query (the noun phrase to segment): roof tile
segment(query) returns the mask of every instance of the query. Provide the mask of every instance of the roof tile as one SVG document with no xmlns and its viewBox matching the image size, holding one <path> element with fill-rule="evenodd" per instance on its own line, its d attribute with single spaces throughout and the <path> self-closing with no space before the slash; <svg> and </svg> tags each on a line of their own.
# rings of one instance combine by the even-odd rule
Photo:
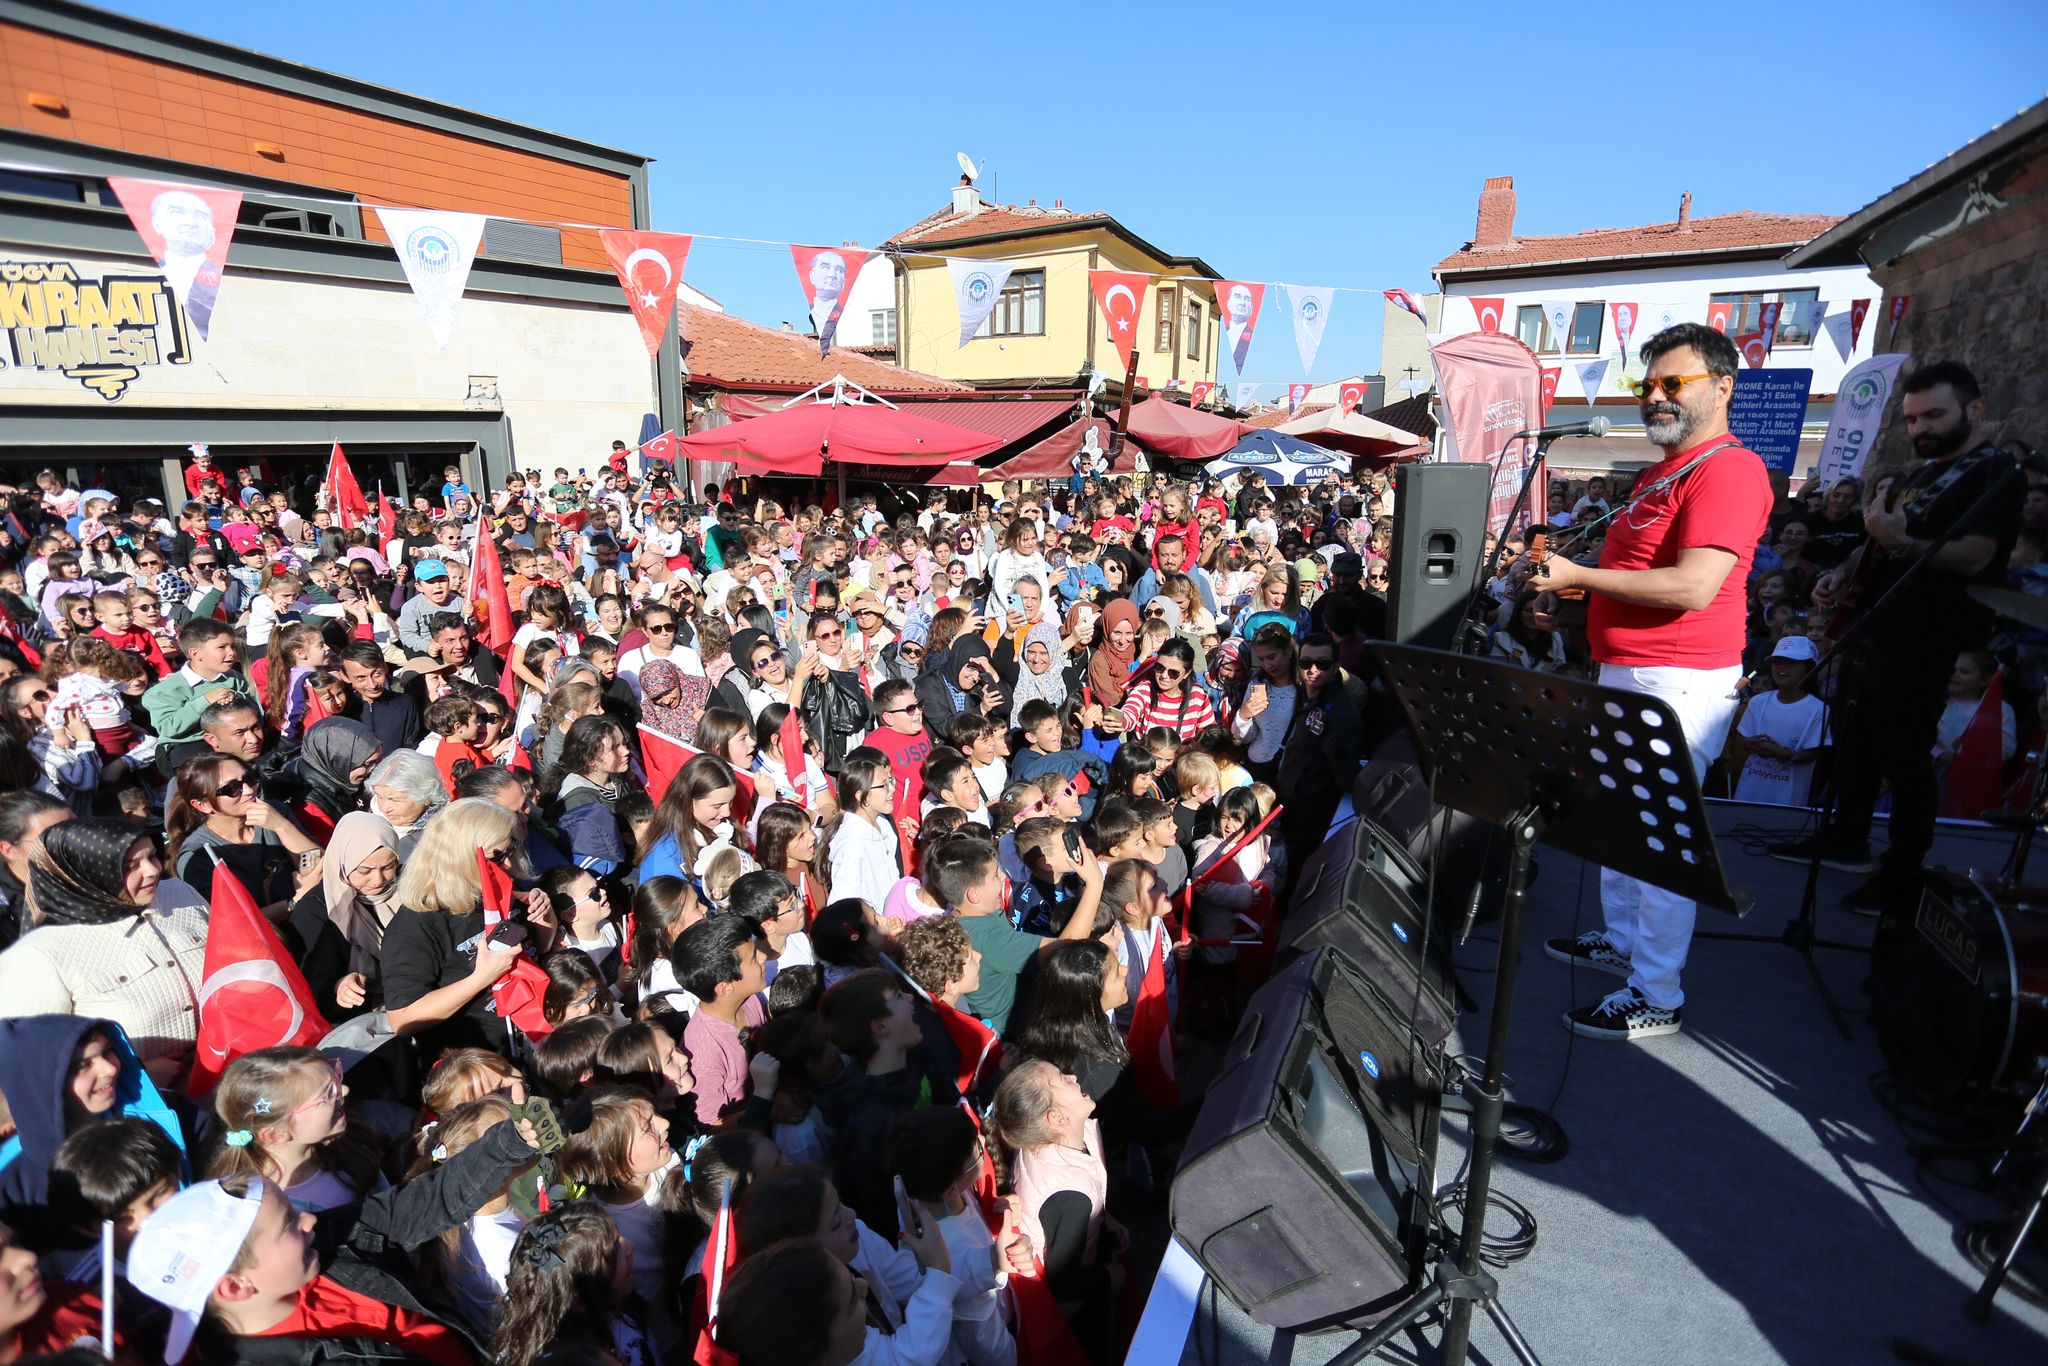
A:
<svg viewBox="0 0 2048 1366">
<path fill-rule="evenodd" d="M 1103 213 L 1082 213 L 1060 207 L 989 205 L 984 201 L 980 212 L 964 216 L 957 214 L 950 204 L 887 240 L 883 246 L 938 243 L 1008 233 L 1040 232 L 1057 229 L 1074 228 L 1111 222 L 1110 215 Z"/>
<path fill-rule="evenodd" d="M 965 391 L 971 387 L 876 360 L 849 348 L 836 348 L 821 358 L 815 337 L 768 327 L 722 313 L 694 308 L 684 310 L 683 334 L 685 366 L 693 380 L 731 388 L 745 388 L 751 385 L 811 387 L 840 375 L 880 394 Z"/>
<path fill-rule="evenodd" d="M 1676 221 L 1635 227 L 1606 228 L 1556 236 L 1521 236 L 1499 247 L 1479 248 L 1469 243 L 1437 264 L 1434 273 L 1474 271 L 1677 253 L 1711 253 L 1782 246 L 1788 249 L 1814 239 L 1840 221 L 1840 216 L 1824 214 L 1772 214 L 1746 210 L 1729 214 L 1692 218 L 1684 231 Z"/>
</svg>

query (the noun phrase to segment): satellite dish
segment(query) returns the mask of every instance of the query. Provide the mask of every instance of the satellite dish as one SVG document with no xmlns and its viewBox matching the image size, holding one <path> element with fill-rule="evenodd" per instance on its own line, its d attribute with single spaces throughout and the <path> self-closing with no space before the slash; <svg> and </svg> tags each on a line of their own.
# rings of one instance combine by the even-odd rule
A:
<svg viewBox="0 0 2048 1366">
<path fill-rule="evenodd" d="M 971 181 L 978 177 L 977 167 L 968 154 L 963 151 L 956 153 L 956 160 L 961 170 Z"/>
</svg>

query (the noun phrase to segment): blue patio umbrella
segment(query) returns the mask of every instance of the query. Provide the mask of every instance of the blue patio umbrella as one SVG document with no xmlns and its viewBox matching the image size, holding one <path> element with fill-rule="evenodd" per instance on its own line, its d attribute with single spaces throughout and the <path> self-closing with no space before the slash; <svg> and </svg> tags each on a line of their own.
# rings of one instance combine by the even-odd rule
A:
<svg viewBox="0 0 2048 1366">
<path fill-rule="evenodd" d="M 1220 478 L 1249 468 L 1270 484 L 1299 485 L 1316 484 L 1335 477 L 1350 467 L 1350 457 L 1275 430 L 1258 430 L 1248 434 L 1230 450 L 1206 463 L 1204 472 Z"/>
</svg>

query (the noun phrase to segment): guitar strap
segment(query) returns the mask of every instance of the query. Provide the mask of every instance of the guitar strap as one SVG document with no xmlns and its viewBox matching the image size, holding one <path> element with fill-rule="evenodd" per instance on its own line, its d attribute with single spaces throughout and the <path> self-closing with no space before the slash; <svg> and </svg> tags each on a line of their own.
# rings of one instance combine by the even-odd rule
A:
<svg viewBox="0 0 2048 1366">
<path fill-rule="evenodd" d="M 1566 529 L 1559 534 L 1550 548 L 1551 555 L 1561 553 L 1565 538 L 1581 539 L 1595 528 L 1624 513 L 1651 496 L 1671 489 L 1682 478 L 1714 455 L 1726 449 L 1742 447 L 1742 439 L 1731 435 L 1699 454 L 1675 471 L 1632 493 L 1626 501 L 1618 503 L 1607 512 L 1587 523 Z"/>
</svg>

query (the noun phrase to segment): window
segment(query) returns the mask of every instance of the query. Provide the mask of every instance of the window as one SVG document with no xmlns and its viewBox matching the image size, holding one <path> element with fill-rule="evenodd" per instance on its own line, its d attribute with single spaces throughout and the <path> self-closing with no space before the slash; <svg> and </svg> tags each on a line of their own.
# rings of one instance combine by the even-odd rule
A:
<svg viewBox="0 0 2048 1366">
<path fill-rule="evenodd" d="M 1605 306 L 1601 301 L 1575 303 L 1572 319 L 1568 350 L 1570 354 L 1585 355 L 1598 355 L 1601 347 Z"/>
<path fill-rule="evenodd" d="M 1163 286 L 1157 289 L 1156 317 L 1157 323 L 1156 350 L 1170 353 L 1174 348 L 1176 290 Z"/>
<path fill-rule="evenodd" d="M 0 194 L 18 195 L 76 203 L 92 202 L 87 192 L 86 179 L 0 170 Z M 113 198 L 109 192 L 101 196 L 105 202 L 112 202 Z M 104 182 L 99 186 L 104 191 Z"/>
<path fill-rule="evenodd" d="M 1045 270 L 1012 271 L 991 314 L 977 335 L 1002 336 L 1043 335 L 1044 328 Z M 890 338 L 894 339 L 893 310 Z"/>
<path fill-rule="evenodd" d="M 871 329 L 869 343 L 873 345 L 895 345 L 897 341 L 897 312 L 894 308 L 883 310 L 871 310 Z"/>
<path fill-rule="evenodd" d="M 334 214 L 314 209 L 266 202 L 245 197 L 237 216 L 238 224 L 331 237 L 345 237 L 347 233 L 341 222 Z"/>
<path fill-rule="evenodd" d="M 1731 338 L 1761 331 L 1762 305 L 1773 301 L 1782 303 L 1773 347 L 1806 347 L 1814 344 L 1813 311 L 1818 299 L 1817 288 L 1766 292 L 1715 293 L 1709 297 L 1713 305 L 1731 304 L 1728 334 Z"/>
<path fill-rule="evenodd" d="M 1557 348 L 1541 306 L 1524 305 L 1517 309 L 1516 334 L 1523 343 L 1539 354 L 1556 354 Z"/>
<path fill-rule="evenodd" d="M 1204 311 L 1200 299 L 1190 297 L 1187 303 L 1185 327 L 1186 341 L 1186 357 L 1192 360 L 1201 360 L 1201 339 Z"/>
</svg>

